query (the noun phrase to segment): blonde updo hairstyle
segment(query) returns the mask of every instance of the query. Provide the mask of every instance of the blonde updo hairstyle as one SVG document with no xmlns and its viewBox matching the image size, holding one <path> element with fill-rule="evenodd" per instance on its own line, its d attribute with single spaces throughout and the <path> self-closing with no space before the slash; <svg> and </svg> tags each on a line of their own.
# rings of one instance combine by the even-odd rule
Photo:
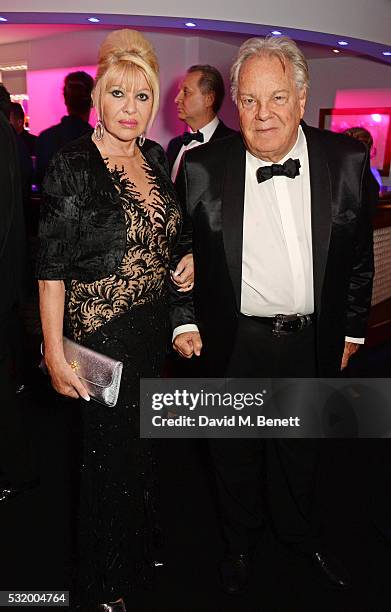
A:
<svg viewBox="0 0 391 612">
<path fill-rule="evenodd" d="M 92 97 L 99 118 L 104 124 L 103 109 L 103 96 L 112 86 L 120 86 L 129 91 L 137 80 L 137 71 L 142 72 L 152 92 L 152 107 L 151 116 L 148 124 L 148 128 L 152 125 L 157 113 L 159 105 L 159 68 L 157 58 L 152 45 L 141 33 L 135 30 L 125 29 L 111 32 L 103 42 L 99 51 L 97 72 Z"/>
</svg>

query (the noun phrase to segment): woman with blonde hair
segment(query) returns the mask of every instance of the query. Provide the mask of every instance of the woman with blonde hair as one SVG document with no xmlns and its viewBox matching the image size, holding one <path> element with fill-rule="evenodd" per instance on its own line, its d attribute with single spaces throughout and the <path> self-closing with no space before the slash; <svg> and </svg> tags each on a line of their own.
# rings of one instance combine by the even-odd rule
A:
<svg viewBox="0 0 391 612">
<path fill-rule="evenodd" d="M 158 62 L 151 44 L 138 31 L 122 30 L 111 33 L 101 45 L 96 81 L 92 96 L 98 119 L 94 132 L 64 147 L 53 160 L 45 179 L 40 230 L 40 247 L 37 273 L 40 289 L 40 304 L 46 363 L 55 390 L 61 395 L 77 399 L 81 398 L 82 448 L 78 551 L 79 557 L 76 585 L 77 607 L 83 610 L 125 611 L 124 599 L 150 580 L 153 570 L 154 496 L 154 462 L 151 441 L 139 437 L 139 378 L 160 376 L 169 330 L 167 300 L 171 254 L 182 222 L 162 148 L 145 136 L 155 117 L 159 106 Z M 66 360 L 63 347 L 63 328 L 66 337 L 85 347 L 124 363 L 118 401 L 113 408 L 90 400 L 87 388 Z"/>
</svg>

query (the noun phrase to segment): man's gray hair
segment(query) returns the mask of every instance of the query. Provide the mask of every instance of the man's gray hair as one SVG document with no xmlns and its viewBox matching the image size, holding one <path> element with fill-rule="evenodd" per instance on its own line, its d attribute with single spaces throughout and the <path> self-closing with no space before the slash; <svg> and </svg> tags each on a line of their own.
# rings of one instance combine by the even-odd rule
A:
<svg viewBox="0 0 391 612">
<path fill-rule="evenodd" d="M 231 95 L 234 102 L 237 102 L 238 81 L 241 68 L 244 62 L 251 57 L 268 56 L 273 56 L 277 57 L 285 68 L 288 61 L 292 64 L 295 82 L 298 90 L 308 89 L 309 85 L 309 73 L 307 61 L 303 54 L 294 41 L 288 37 L 283 36 L 279 37 L 275 36 L 269 36 L 264 38 L 251 38 L 244 42 L 239 49 L 237 58 L 232 66 L 230 75 L 231 79 Z"/>
</svg>

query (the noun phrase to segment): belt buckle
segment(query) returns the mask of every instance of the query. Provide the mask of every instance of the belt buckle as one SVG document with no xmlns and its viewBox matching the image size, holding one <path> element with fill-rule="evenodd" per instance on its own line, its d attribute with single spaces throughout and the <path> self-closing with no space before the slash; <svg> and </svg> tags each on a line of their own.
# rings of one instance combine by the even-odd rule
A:
<svg viewBox="0 0 391 612">
<path fill-rule="evenodd" d="M 298 315 L 296 319 L 293 318 L 290 320 L 287 319 L 287 323 L 291 322 L 291 329 L 284 329 L 284 315 L 280 314 L 274 317 L 273 321 L 272 334 L 277 337 L 279 337 L 282 335 L 288 335 L 300 331 L 306 327 L 311 324 L 311 315 Z"/>
<path fill-rule="evenodd" d="M 307 327 L 311 324 L 311 316 L 307 314 L 306 315 L 302 315 L 299 317 L 300 321 L 300 325 L 299 329 L 301 330 Z"/>
<path fill-rule="evenodd" d="M 273 320 L 272 334 L 277 337 L 279 337 L 286 334 L 282 328 L 283 324 L 283 315 L 276 315 Z"/>
</svg>

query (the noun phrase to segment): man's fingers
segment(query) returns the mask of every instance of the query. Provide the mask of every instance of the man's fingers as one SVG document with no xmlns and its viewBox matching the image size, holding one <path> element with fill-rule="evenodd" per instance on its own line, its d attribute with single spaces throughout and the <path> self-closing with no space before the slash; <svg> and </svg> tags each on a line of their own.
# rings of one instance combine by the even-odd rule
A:
<svg viewBox="0 0 391 612">
<path fill-rule="evenodd" d="M 201 351 L 202 345 L 200 334 L 197 332 L 184 332 L 186 333 L 178 334 L 173 343 L 174 348 L 182 357 L 186 358 L 190 358 L 194 355 L 199 356 Z"/>
<path fill-rule="evenodd" d="M 340 369 L 342 370 L 346 368 L 352 355 L 354 355 L 361 346 L 360 344 L 346 341 L 345 344 L 344 350 L 341 362 L 341 366 Z"/>
<path fill-rule="evenodd" d="M 194 280 L 194 265 L 193 258 L 192 254 L 187 254 L 181 259 L 176 268 L 174 272 L 171 272 L 171 277 L 174 283 L 182 288 L 191 284 Z"/>
<path fill-rule="evenodd" d="M 185 269 L 185 265 L 183 262 L 183 258 L 178 264 L 174 272 L 172 272 L 172 276 L 175 278 L 179 276 Z"/>
<path fill-rule="evenodd" d="M 180 289 L 178 289 L 178 292 L 187 292 L 194 288 L 194 284 L 193 282 Z"/>
<path fill-rule="evenodd" d="M 176 276 L 175 277 L 173 272 L 171 272 L 171 278 L 175 285 L 182 287 L 189 284 L 193 283 L 194 278 L 193 273 L 188 271 L 189 270 L 185 270 L 180 274 Z"/>
<path fill-rule="evenodd" d="M 193 350 L 193 351 L 196 356 L 200 356 L 202 347 L 202 343 L 201 338 L 199 334 L 197 334 L 197 336 L 192 340 Z"/>
<path fill-rule="evenodd" d="M 181 356 L 186 358 L 190 358 L 193 354 L 193 347 L 191 341 L 187 340 L 180 340 L 182 341 L 174 342 L 174 347 Z"/>
</svg>

